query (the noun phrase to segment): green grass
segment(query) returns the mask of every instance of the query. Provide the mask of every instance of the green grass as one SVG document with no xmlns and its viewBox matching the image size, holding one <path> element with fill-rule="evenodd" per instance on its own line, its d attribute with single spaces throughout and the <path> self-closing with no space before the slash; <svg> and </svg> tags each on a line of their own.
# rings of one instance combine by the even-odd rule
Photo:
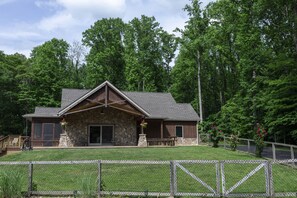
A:
<svg viewBox="0 0 297 198">
<path fill-rule="evenodd" d="M 240 159 L 244 160 L 255 159 L 254 157 L 246 154 L 245 153 L 228 151 L 221 148 L 214 148 L 206 146 L 201 146 L 197 147 L 193 146 L 194 147 L 165 147 L 133 148 L 122 148 L 90 149 L 59 149 L 37 150 L 29 151 L 18 153 L 13 154 L 1 157 L 0 161 L 43 161 L 76 160 L 144 160 L 235 160 Z"/>
<path fill-rule="evenodd" d="M 197 147 L 193 147 L 137 148 L 77 149 L 59 149 L 37 150 L 17 153 L 8 155 L 0 158 L 0 161 L 58 161 L 81 160 L 185 160 L 251 160 L 260 159 L 244 153 L 225 150 L 222 148 L 215 148 L 204 146 Z M 105 192 L 106 191 L 170 192 L 170 169 L 168 164 L 141 165 L 133 164 L 102 164 L 102 179 Z M 88 186 L 91 190 L 97 187 L 98 164 L 81 164 L 75 165 L 71 165 L 34 165 L 33 181 L 37 186 L 37 191 L 60 190 L 67 191 L 82 190 L 82 182 L 87 179 L 84 177 L 89 174 Z M 275 186 L 276 192 L 297 191 L 297 170 L 283 165 L 273 165 L 273 176 L 275 180 Z M 213 188 L 216 188 L 216 173 L 214 164 L 181 164 L 189 171 Z M 260 164 L 225 164 L 226 180 L 226 188 L 228 189 Z M 210 191 L 193 179 L 179 168 L 177 167 L 178 192 L 197 192 L 210 193 Z M 261 193 L 265 192 L 265 178 L 264 169 L 261 170 L 233 192 L 246 192 Z M 28 171 L 27 165 L 14 165 L 13 169 L 24 172 L 24 179 Z M 0 166 L 1 170 L 11 170 L 11 166 Z M 25 191 L 27 187 L 27 180 L 23 180 L 23 190 Z"/>
</svg>

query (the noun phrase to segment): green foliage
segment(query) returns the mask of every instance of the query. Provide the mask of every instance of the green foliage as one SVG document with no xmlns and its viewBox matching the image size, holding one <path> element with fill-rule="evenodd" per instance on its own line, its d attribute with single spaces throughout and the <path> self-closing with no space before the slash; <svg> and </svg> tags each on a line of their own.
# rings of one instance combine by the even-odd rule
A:
<svg viewBox="0 0 297 198">
<path fill-rule="evenodd" d="M 197 104 L 197 62 L 201 62 L 201 77 L 203 112 L 207 119 L 205 125 L 215 121 L 221 129 L 228 134 L 240 132 L 241 137 L 253 138 L 253 132 L 257 122 L 261 122 L 269 130 L 267 140 L 290 143 L 296 143 L 297 88 L 296 68 L 297 58 L 297 34 L 295 26 L 297 20 L 296 5 L 296 0 L 281 2 L 259 1 L 237 1 L 223 0 L 210 3 L 205 9 L 201 9 L 199 0 L 193 0 L 184 8 L 190 18 L 180 39 L 181 43 L 181 49 L 171 74 L 173 82 L 170 90 L 178 102 L 190 102 L 195 105 Z M 199 61 L 195 55 L 199 51 L 201 55 Z"/>
<path fill-rule="evenodd" d="M 17 198 L 22 197 L 22 191 L 21 193 L 22 185 L 22 176 L 19 172 L 15 171 L 2 171 L 4 172 L 0 172 L 0 198 Z"/>
<path fill-rule="evenodd" d="M 210 134 L 210 139 L 213 144 L 213 147 L 217 148 L 218 146 L 219 141 L 223 140 L 224 136 L 223 132 L 221 131 L 223 130 L 219 130 L 217 126 L 216 127 L 215 123 L 213 123 L 211 128 L 212 129 L 207 132 Z"/>
<path fill-rule="evenodd" d="M 142 15 L 140 19 L 136 18 L 130 21 L 127 26 L 124 38 L 125 48 L 125 63 L 126 61 L 125 75 L 127 79 L 128 90 L 137 91 L 156 91 L 160 92 L 165 91 L 169 88 L 170 81 L 170 77 L 169 73 L 171 69 L 169 65 L 173 58 L 177 45 L 174 35 L 169 34 L 161 28 L 159 24 L 154 17 L 149 17 Z"/>
<path fill-rule="evenodd" d="M 237 147 L 238 142 L 239 144 L 238 135 L 232 134 L 230 137 L 230 147 L 232 151 L 236 151 Z"/>
<path fill-rule="evenodd" d="M 84 45 L 90 48 L 90 51 L 86 58 L 87 63 L 86 68 L 86 83 L 87 87 L 94 87 L 98 85 L 106 80 L 108 80 L 117 87 L 121 89 L 125 88 L 125 79 L 124 70 L 125 66 L 124 55 L 124 46 L 123 39 L 124 33 L 126 26 L 123 21 L 119 18 L 111 18 L 107 19 L 105 18 L 95 22 L 93 26 L 87 30 L 83 32 L 83 38 L 82 40 Z"/>
<path fill-rule="evenodd" d="M 94 180 L 91 174 L 88 174 L 84 173 L 84 174 L 81 181 L 81 187 L 82 195 L 81 193 L 80 197 L 85 198 L 89 198 L 96 197 L 97 191 L 97 181 L 94 181 Z M 103 190 L 102 188 L 101 190 Z"/>
<path fill-rule="evenodd" d="M 18 100 L 20 89 L 19 85 L 20 81 L 18 77 L 23 74 L 23 68 L 27 68 L 27 61 L 26 57 L 20 54 L 9 55 L 5 55 L 4 53 L 0 51 L 0 85 L 1 89 L 0 96 L 0 134 L 22 134 L 22 126 L 23 120 L 21 116 L 22 114 L 26 113 L 27 107 L 25 104 Z"/>
<path fill-rule="evenodd" d="M 264 140 L 264 139 L 267 134 L 266 130 L 263 128 L 262 128 L 260 124 L 257 124 L 257 128 L 256 132 L 254 136 L 254 140 L 256 145 L 256 152 L 255 152 L 257 157 L 262 157 L 262 153 L 265 145 Z"/>
</svg>

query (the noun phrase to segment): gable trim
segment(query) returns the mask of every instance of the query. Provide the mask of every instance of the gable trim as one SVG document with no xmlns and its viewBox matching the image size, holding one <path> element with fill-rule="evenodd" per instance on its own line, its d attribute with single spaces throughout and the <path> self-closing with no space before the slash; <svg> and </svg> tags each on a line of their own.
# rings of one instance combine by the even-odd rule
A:
<svg viewBox="0 0 297 198">
<path fill-rule="evenodd" d="M 62 116 L 63 115 L 68 111 L 86 99 L 97 91 L 104 87 L 104 86 L 108 86 L 110 87 L 117 93 L 122 97 L 128 101 L 130 103 L 138 110 L 144 114 L 145 116 L 149 116 L 150 114 L 142 108 L 129 98 L 123 93 L 119 90 L 113 85 L 110 82 L 106 81 L 105 82 L 88 92 L 86 94 L 79 98 L 75 101 L 70 104 L 58 112 L 58 116 Z"/>
</svg>

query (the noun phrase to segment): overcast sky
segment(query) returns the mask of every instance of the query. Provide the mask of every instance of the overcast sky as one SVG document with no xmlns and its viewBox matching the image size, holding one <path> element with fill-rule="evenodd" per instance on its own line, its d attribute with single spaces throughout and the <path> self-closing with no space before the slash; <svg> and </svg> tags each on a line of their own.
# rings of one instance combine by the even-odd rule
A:
<svg viewBox="0 0 297 198">
<path fill-rule="evenodd" d="M 18 52 L 29 56 L 32 49 L 37 46 L 53 38 L 64 39 L 70 44 L 74 41 L 81 41 L 82 36 L 82 32 L 89 28 L 94 22 L 103 18 L 118 17 L 122 18 L 126 23 L 135 17 L 139 18 L 141 15 L 154 16 L 164 29 L 171 33 L 176 27 L 183 28 L 187 19 L 187 14 L 182 10 L 186 4 L 191 2 L 188 0 L 0 0 L 0 50 L 7 54 L 10 54 Z M 211 0 L 202 0 L 204 6 Z"/>
</svg>

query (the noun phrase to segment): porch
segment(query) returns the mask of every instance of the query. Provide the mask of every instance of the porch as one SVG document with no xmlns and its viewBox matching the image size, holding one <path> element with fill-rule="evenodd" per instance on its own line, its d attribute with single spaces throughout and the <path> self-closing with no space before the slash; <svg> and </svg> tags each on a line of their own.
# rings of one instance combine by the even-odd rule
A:
<svg viewBox="0 0 297 198">
<path fill-rule="evenodd" d="M 4 136 L 0 137 L 0 156 L 5 154 L 10 151 L 17 151 L 21 150 L 23 146 L 25 141 L 29 138 L 29 136 L 11 135 L 6 135 L 8 136 Z"/>
</svg>

